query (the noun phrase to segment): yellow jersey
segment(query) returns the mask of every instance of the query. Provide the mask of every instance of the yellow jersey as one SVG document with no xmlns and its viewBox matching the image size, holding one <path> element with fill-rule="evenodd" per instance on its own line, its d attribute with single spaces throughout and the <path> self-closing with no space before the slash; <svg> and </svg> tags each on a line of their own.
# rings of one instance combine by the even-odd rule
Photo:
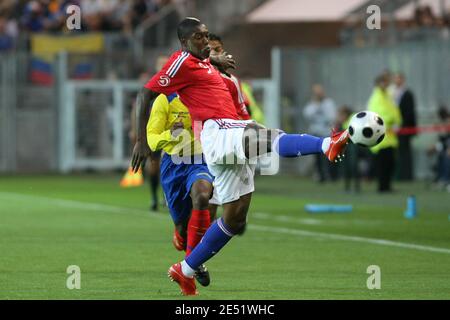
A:
<svg viewBox="0 0 450 320">
<path fill-rule="evenodd" d="M 200 141 L 196 140 L 193 135 L 191 118 L 188 110 L 175 93 L 169 96 L 161 94 L 154 100 L 149 120 L 147 124 L 147 139 L 149 146 L 152 151 L 158 151 L 163 150 L 168 154 L 172 155 L 187 156 L 201 154 L 202 152 Z M 178 122 L 182 122 L 184 127 L 183 133 L 175 137 L 172 136 L 171 131 L 172 126 Z"/>
</svg>

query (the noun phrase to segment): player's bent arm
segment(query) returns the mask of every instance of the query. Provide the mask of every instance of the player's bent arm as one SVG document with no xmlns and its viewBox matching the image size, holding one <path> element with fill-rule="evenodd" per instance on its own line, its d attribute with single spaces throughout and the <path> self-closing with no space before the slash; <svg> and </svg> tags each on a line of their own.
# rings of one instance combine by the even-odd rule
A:
<svg viewBox="0 0 450 320">
<path fill-rule="evenodd" d="M 155 92 L 154 92 L 146 88 L 142 88 L 139 93 L 137 97 L 136 110 L 136 114 L 137 118 L 136 120 L 137 140 L 141 142 L 146 142 L 146 127 L 150 116 L 151 108 L 149 107 L 154 99 L 160 94 Z"/>
<path fill-rule="evenodd" d="M 138 94 L 136 102 L 136 143 L 133 150 L 132 159 L 131 165 L 134 172 L 137 172 L 140 166 L 145 163 L 145 159 L 150 155 L 150 149 L 147 142 L 146 130 L 146 126 L 150 115 L 150 106 L 152 102 L 159 94 L 150 90 L 146 88 L 142 88 Z"/>
</svg>

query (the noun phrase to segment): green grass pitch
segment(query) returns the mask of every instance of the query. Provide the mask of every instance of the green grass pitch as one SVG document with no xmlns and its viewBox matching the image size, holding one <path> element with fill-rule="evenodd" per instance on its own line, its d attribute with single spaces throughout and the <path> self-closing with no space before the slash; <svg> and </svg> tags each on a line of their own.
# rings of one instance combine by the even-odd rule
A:
<svg viewBox="0 0 450 320">
<path fill-rule="evenodd" d="M 366 183 L 362 194 L 344 194 L 341 183 L 321 185 L 299 178 L 282 176 L 256 177 L 256 188 L 248 218 L 249 225 L 245 235 L 235 238 L 217 255 L 207 263 L 213 281 L 208 288 L 199 287 L 200 295 L 196 297 L 182 297 L 177 286 L 168 280 L 166 273 L 171 264 L 182 259 L 182 254 L 174 249 L 171 242 L 173 226 L 165 207 L 158 213 L 150 213 L 147 186 L 125 189 L 119 187 L 120 175 L 70 175 L 66 176 L 0 176 L 0 299 L 450 299 L 450 194 L 443 192 L 427 191 L 423 183 L 397 184 L 398 193 L 380 196 L 374 192 L 375 185 Z M 308 214 L 303 209 L 306 203 L 353 204 L 353 212 L 345 214 Z M 78 265 L 81 270 L 81 289 L 69 290 L 66 286 L 67 275 L 66 270 L 69 265 Z M 378 265 L 381 270 L 381 289 L 369 290 L 366 285 L 369 275 L 366 271 L 369 265 Z M 407 196 L 412 193 L 416 194 L 419 214 L 417 218 L 410 220 L 403 217 Z"/>
</svg>

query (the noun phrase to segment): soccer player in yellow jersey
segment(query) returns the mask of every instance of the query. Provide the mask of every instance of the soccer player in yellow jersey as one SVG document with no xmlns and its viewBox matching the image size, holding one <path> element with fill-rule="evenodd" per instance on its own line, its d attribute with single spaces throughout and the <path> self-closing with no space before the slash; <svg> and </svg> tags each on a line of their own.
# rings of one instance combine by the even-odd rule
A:
<svg viewBox="0 0 450 320">
<path fill-rule="evenodd" d="M 147 126 L 147 140 L 150 148 L 153 152 L 163 150 L 164 154 L 162 158 L 160 171 L 161 183 L 167 202 L 170 213 L 175 225 L 173 244 L 177 250 L 185 250 L 187 257 L 204 235 L 215 215 L 216 206 L 212 206 L 210 214 L 209 205 L 213 190 L 213 178 L 204 162 L 200 142 L 195 140 L 191 127 L 191 118 L 188 110 L 176 94 L 168 95 L 160 94 L 153 103 L 149 120 Z M 210 283 L 209 273 L 203 264 L 196 271 L 195 277 L 201 285 L 206 286 Z"/>
</svg>

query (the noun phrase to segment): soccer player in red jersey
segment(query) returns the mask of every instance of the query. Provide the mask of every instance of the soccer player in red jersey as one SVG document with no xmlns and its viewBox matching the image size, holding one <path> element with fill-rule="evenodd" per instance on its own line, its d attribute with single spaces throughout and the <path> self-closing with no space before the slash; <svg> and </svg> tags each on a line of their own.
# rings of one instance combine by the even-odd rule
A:
<svg viewBox="0 0 450 320">
<path fill-rule="evenodd" d="M 177 32 L 182 49 L 174 53 L 162 70 L 151 78 L 138 95 L 137 103 L 138 113 L 137 141 L 133 151 L 132 166 L 135 171 L 150 153 L 146 138 L 146 127 L 149 116 L 149 104 L 161 93 L 169 95 L 175 91 L 191 113 L 192 120 L 198 124 L 193 126 L 194 132 L 201 130 L 200 139 L 204 156 L 211 174 L 215 176 L 215 195 L 223 207 L 222 217 L 216 220 L 209 228 L 200 242 L 186 259 L 169 267 L 168 273 L 170 278 L 178 283 L 184 296 L 197 294 L 194 278 L 195 270 L 223 248 L 234 235 L 242 234 L 246 226 L 247 214 L 254 189 L 254 171 L 257 157 L 273 151 L 282 157 L 298 157 L 304 155 L 322 153 L 331 161 L 337 161 L 344 150 L 349 138 L 348 131 L 333 133 L 331 137 L 316 137 L 305 134 L 287 134 L 277 129 L 267 129 L 252 120 L 240 120 L 228 89 L 219 72 L 210 63 L 219 63 L 224 70 L 235 63 L 219 57 L 214 57 L 215 61 L 210 60 L 210 47 L 208 43 L 208 29 L 196 18 L 185 18 L 178 26 Z"/>
</svg>

